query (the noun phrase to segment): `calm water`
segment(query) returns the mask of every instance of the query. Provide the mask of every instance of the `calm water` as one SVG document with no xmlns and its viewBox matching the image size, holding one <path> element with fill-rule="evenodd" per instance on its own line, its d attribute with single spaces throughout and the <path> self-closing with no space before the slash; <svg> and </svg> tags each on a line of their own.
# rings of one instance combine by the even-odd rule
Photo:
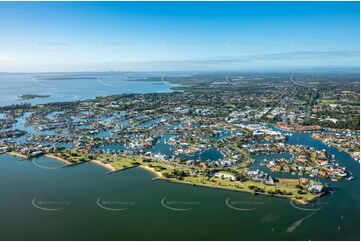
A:
<svg viewBox="0 0 361 242">
<path fill-rule="evenodd" d="M 249 194 L 170 183 L 166 181 L 152 180 L 153 175 L 139 168 L 131 169 L 105 176 L 105 170 L 93 164 L 84 164 L 70 168 L 50 169 L 41 168 L 37 165 L 55 168 L 62 166 L 57 162 L 46 158 L 35 159 L 35 163 L 7 155 L 0 155 L 0 188 L 2 192 L 0 224 L 1 239 L 6 240 L 22 239 L 33 240 L 98 240 L 269 240 L 359 240 L 359 163 L 346 154 L 338 151 L 310 138 L 308 134 L 295 134 L 290 138 L 289 143 L 298 142 L 324 149 L 335 155 L 337 161 L 348 168 L 356 178 L 352 181 L 330 182 L 335 192 L 331 195 L 323 197 L 313 206 L 298 206 L 302 208 L 321 209 L 314 213 L 296 208 L 286 199 L 262 196 L 254 196 Z M 226 206 L 226 199 L 233 207 L 252 209 L 247 211 L 239 211 Z M 33 204 L 48 208 L 61 208 L 61 210 L 49 211 L 36 208 Z M 97 206 L 97 202 L 109 208 L 126 210 L 111 211 Z M 294 223 L 305 218 L 295 229 Z M 173 210 L 164 206 L 164 203 L 172 208 L 188 210 Z"/>
<path fill-rule="evenodd" d="M 0 155 L 0 240 L 7 240 L 359 240 L 360 224 L 359 163 L 348 155 L 311 138 L 309 134 L 296 133 L 287 140 L 288 144 L 301 144 L 327 150 L 330 154 L 334 154 L 337 162 L 346 167 L 355 177 L 354 181 L 328 182 L 334 190 L 334 194 L 323 197 L 314 205 L 294 207 L 287 199 L 262 196 L 254 196 L 250 194 L 170 183 L 166 181 L 152 180 L 153 175 L 140 168 L 131 169 L 105 176 L 105 169 L 89 163 L 63 169 L 59 162 L 43 157 L 32 161 L 6 155 Z M 34 103 L 54 101 L 69 101 L 103 95 L 132 92 L 136 93 L 169 91 L 171 86 L 165 82 L 139 82 L 125 81 L 125 76 L 104 76 L 99 79 L 89 78 L 73 80 L 43 80 L 34 82 L 29 75 L 4 75 L 0 76 L 0 106 L 18 102 L 17 96 L 23 94 L 50 94 L 51 98 L 30 100 Z M 156 153 L 172 154 L 171 146 L 164 144 L 165 135 L 157 145 L 149 150 Z M 221 158 L 221 154 L 215 150 L 209 150 L 192 158 L 210 159 L 215 160 Z M 274 159 L 276 156 L 254 156 L 256 161 L 251 167 L 269 172 L 266 166 L 261 166 L 259 162 L 265 159 Z M 291 176 L 274 173 L 276 177 Z M 117 149 L 123 148 L 110 146 L 104 148 Z M 16 127 L 24 128 L 20 121 Z M 34 132 L 29 126 L 28 132 Z M 298 227 L 294 224 L 301 221 Z"/>
<path fill-rule="evenodd" d="M 138 73 L 129 74 L 119 73 L 86 73 L 82 74 L 57 74 L 59 75 L 49 74 L 0 74 L 0 106 L 8 105 L 25 102 L 30 102 L 35 104 L 59 101 L 71 101 L 115 94 L 124 93 L 140 93 L 163 92 L 169 92 L 172 86 L 177 86 L 167 82 L 165 77 L 163 79 L 161 74 L 154 73 L 150 74 Z M 26 94 L 51 95 L 47 98 L 39 98 L 28 100 L 20 100 L 19 96 Z M 157 77 L 157 81 L 131 81 L 135 78 L 145 78 L 150 76 Z"/>
</svg>

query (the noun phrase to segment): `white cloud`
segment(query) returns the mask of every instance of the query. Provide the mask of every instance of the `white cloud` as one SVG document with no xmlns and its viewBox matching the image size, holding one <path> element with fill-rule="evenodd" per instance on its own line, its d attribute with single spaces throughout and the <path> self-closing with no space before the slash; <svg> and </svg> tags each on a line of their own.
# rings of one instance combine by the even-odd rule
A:
<svg viewBox="0 0 361 242">
<path fill-rule="evenodd" d="M 17 56 L 11 53 L 0 53 L 0 62 L 9 62 L 13 63 L 15 62 L 28 60 L 32 59 L 32 56 L 26 54 Z"/>
<path fill-rule="evenodd" d="M 10 62 L 17 61 L 17 59 L 14 55 L 10 54 L 8 54 L 0 53 L 0 62 L 7 62 L 12 61 Z"/>
</svg>

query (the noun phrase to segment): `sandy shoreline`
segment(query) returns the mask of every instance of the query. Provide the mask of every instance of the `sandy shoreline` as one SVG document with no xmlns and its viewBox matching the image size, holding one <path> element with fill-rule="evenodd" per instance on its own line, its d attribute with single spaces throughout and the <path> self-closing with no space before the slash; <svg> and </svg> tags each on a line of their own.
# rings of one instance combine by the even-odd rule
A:
<svg viewBox="0 0 361 242">
<path fill-rule="evenodd" d="M 240 191 L 239 189 L 223 187 L 219 186 L 214 186 L 203 184 L 194 184 L 189 182 L 181 181 L 177 181 L 173 179 L 166 179 L 167 181 L 177 183 L 188 185 L 204 187 L 220 189 L 225 190 L 229 190 L 241 192 L 244 192 L 251 193 L 247 191 Z M 117 171 L 112 165 L 108 164 L 106 164 L 98 160 L 91 160 L 90 162 L 92 163 L 100 166 L 111 172 Z M 164 178 L 164 177 L 161 172 L 156 171 L 153 167 L 141 165 L 142 166 L 137 166 L 145 170 L 154 174 L 158 178 Z M 309 203 L 311 201 L 306 201 L 302 199 L 298 199 L 286 196 L 279 196 L 275 195 L 276 197 L 280 197 L 287 198 L 296 202 L 304 205 Z M 54 155 L 48 154 L 45 155 L 45 156 L 62 162 L 68 165 L 69 165 L 73 164 L 64 159 Z M 22 154 L 15 152 L 8 152 L 6 153 L 12 155 L 17 156 L 23 158 L 28 158 L 28 157 Z M 259 194 L 262 195 L 267 195 L 265 194 Z M 315 198 L 316 199 L 319 197 Z"/>
<path fill-rule="evenodd" d="M 139 166 L 139 167 L 144 169 L 154 174 L 159 178 L 162 178 L 163 177 L 162 173 L 157 171 L 153 168 L 148 166 Z"/>
<path fill-rule="evenodd" d="M 100 166 L 104 168 L 109 171 L 113 172 L 117 170 L 111 165 L 109 164 L 106 164 L 98 160 L 91 160 L 90 162 Z"/>
<path fill-rule="evenodd" d="M 47 154 L 43 156 L 54 159 L 62 162 L 67 165 L 71 165 L 72 163 L 64 159 L 54 155 L 50 154 Z"/>
<path fill-rule="evenodd" d="M 118 171 L 110 164 L 106 164 L 98 160 L 91 160 L 90 162 L 97 165 L 102 167 L 107 170 L 111 172 Z M 159 178 L 163 177 L 162 173 L 157 171 L 153 168 L 148 166 L 138 166 L 154 174 Z M 54 155 L 48 154 L 45 155 L 45 156 L 50 158 L 55 159 L 64 163 L 68 165 L 71 165 L 72 163 L 64 159 Z M 20 154 L 15 154 L 21 156 L 28 158 Z"/>
<path fill-rule="evenodd" d="M 28 157 L 22 154 L 12 151 L 13 152 L 7 152 L 7 154 L 15 156 L 22 158 L 27 159 Z"/>
<path fill-rule="evenodd" d="M 106 164 L 98 160 L 91 160 L 90 162 L 92 163 L 100 166 L 111 172 L 113 172 L 117 170 L 110 164 Z M 153 168 L 148 166 L 139 166 L 139 167 L 148 171 L 154 174 L 157 178 L 161 178 L 163 177 L 162 173 L 157 171 Z M 45 154 L 44 156 L 60 161 L 67 165 L 72 165 L 72 163 L 62 158 L 55 155 L 49 154 Z M 28 158 L 26 156 L 16 152 L 8 152 L 8 154 L 17 156 L 23 158 Z"/>
<path fill-rule="evenodd" d="M 98 165 L 104 168 L 109 171 L 116 171 L 116 169 L 109 164 L 102 163 L 101 161 L 95 160 L 91 160 L 90 162 L 94 164 Z M 67 165 L 71 165 L 74 164 L 70 162 L 65 159 L 62 158 L 54 155 L 48 154 L 44 155 L 49 158 L 55 159 L 64 163 Z"/>
</svg>

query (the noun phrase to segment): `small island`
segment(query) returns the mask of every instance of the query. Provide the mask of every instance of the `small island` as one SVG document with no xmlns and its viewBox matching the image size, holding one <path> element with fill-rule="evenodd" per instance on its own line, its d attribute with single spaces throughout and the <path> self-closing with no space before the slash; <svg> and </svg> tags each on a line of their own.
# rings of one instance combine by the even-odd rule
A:
<svg viewBox="0 0 361 242">
<path fill-rule="evenodd" d="M 22 94 L 24 95 L 20 95 L 19 98 L 22 100 L 28 100 L 38 98 L 46 98 L 50 97 L 50 95 L 46 95 L 30 94 Z"/>
</svg>

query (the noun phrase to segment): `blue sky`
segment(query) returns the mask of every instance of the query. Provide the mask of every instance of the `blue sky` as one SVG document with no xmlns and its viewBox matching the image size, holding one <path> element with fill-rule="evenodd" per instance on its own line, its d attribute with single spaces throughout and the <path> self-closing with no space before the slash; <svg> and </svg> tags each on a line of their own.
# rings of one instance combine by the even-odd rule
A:
<svg viewBox="0 0 361 242">
<path fill-rule="evenodd" d="M 0 2 L 0 72 L 91 71 L 168 71 L 249 70 L 284 70 L 302 68 L 318 68 L 359 67 L 359 2 L 155 2 L 5 2 Z"/>
</svg>

